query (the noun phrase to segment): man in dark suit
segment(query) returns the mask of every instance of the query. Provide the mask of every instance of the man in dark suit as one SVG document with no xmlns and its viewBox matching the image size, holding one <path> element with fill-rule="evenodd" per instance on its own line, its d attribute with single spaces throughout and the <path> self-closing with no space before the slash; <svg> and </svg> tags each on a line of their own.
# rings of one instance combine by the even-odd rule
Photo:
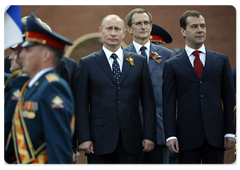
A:
<svg viewBox="0 0 240 170">
<path fill-rule="evenodd" d="M 75 82 L 75 80 L 77 72 L 78 65 L 76 61 L 68 57 L 66 57 L 64 56 L 60 61 L 56 68 L 56 72 L 65 80 L 67 81 L 73 93 L 74 93 L 73 90 Z"/>
<path fill-rule="evenodd" d="M 169 163 L 169 152 L 165 142 L 165 137 L 163 125 L 162 112 L 162 79 L 163 67 L 166 60 L 173 56 L 173 53 L 169 50 L 161 46 L 156 45 L 152 43 L 149 39 L 152 28 L 152 17 L 150 13 L 144 9 L 140 8 L 137 8 L 130 11 L 126 17 L 127 29 L 129 33 L 133 36 L 133 43 L 126 47 L 125 50 L 131 52 L 135 53 L 142 54 L 141 50 L 140 50 L 143 46 L 147 48 L 144 51 L 146 55 L 145 58 L 147 59 L 152 81 L 154 91 L 156 107 L 156 112 L 154 116 L 156 117 L 157 129 L 157 142 L 154 149 L 151 152 L 143 153 L 143 163 Z M 150 57 L 151 52 L 155 53 L 162 58 L 158 60 Z M 142 119 L 143 117 L 143 110 L 140 102 L 140 113 Z"/>
<path fill-rule="evenodd" d="M 171 152 L 179 153 L 178 158 L 180 163 L 223 163 L 224 151 L 233 147 L 235 143 L 235 128 L 233 124 L 233 109 L 236 103 L 233 85 L 233 81 L 230 64 L 227 56 L 223 54 L 217 53 L 205 48 L 204 44 L 206 37 L 206 25 L 205 20 L 200 12 L 191 10 L 183 13 L 180 19 L 180 29 L 186 43 L 185 49 L 181 53 L 165 62 L 163 81 L 163 115 L 166 138 L 168 147 Z M 178 116 L 176 121 L 176 100 L 178 103 Z"/>
<path fill-rule="evenodd" d="M 85 151 L 88 157 L 88 163 L 140 163 L 140 159 L 142 151 L 151 151 L 154 147 L 154 142 L 156 139 L 156 127 L 154 95 L 150 76 L 147 63 L 145 58 L 134 53 L 129 53 L 121 48 L 121 43 L 126 33 L 124 21 L 118 15 L 107 15 L 102 21 L 99 31 L 103 41 L 103 47 L 101 50 L 81 59 L 80 60 L 77 83 L 75 88 L 76 98 L 76 132 L 79 143 L 79 148 Z M 139 112 L 139 95 L 143 105 L 144 120 L 143 133 Z"/>
</svg>

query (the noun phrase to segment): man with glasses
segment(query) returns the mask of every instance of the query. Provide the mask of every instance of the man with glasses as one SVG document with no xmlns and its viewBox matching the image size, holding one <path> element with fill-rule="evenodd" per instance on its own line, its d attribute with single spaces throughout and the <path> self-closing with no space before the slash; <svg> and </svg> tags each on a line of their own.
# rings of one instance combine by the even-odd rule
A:
<svg viewBox="0 0 240 170">
<path fill-rule="evenodd" d="M 146 59 L 149 66 L 154 92 L 155 98 L 156 109 L 157 129 L 157 142 L 154 149 L 150 152 L 143 152 L 143 163 L 168 163 L 169 157 L 169 152 L 166 146 L 165 140 L 165 136 L 163 127 L 162 112 L 162 79 L 163 67 L 166 60 L 173 56 L 173 53 L 169 50 L 163 47 L 153 44 L 149 39 L 151 33 L 152 27 L 152 17 L 150 13 L 146 10 L 141 8 L 137 8 L 129 12 L 125 19 L 126 20 L 127 28 L 128 32 L 133 36 L 133 43 L 124 49 L 127 51 L 137 53 L 143 55 Z M 139 108 L 141 119 L 143 119 L 143 108 L 140 102 L 140 108 Z"/>
</svg>

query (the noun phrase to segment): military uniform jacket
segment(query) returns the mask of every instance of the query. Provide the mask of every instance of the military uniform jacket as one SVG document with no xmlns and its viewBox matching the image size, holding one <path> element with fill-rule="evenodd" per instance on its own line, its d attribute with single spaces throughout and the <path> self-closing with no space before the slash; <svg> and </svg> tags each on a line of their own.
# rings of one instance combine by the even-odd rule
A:
<svg viewBox="0 0 240 170">
<path fill-rule="evenodd" d="M 93 141 L 94 153 L 96 155 L 108 154 L 114 151 L 118 142 L 120 131 L 125 150 L 127 153 L 140 155 L 142 152 L 142 140 L 145 139 L 156 141 L 156 125 L 155 108 L 154 95 L 149 70 L 145 58 L 137 54 L 128 52 L 123 50 L 124 55 L 123 60 L 123 66 L 119 86 L 116 82 L 105 54 L 103 50 L 101 50 L 81 59 L 78 72 L 78 81 L 75 89 L 76 97 L 76 132 L 79 143 L 89 140 Z M 139 112 L 139 97 L 141 98 L 143 105 L 144 120 L 143 133 Z M 130 56 L 134 60 L 133 65 L 128 61 L 127 60 Z"/>
<path fill-rule="evenodd" d="M 72 163 L 72 152 L 71 143 L 72 137 L 70 125 L 71 121 L 74 111 L 74 100 L 70 89 L 66 81 L 61 78 L 57 75 L 56 71 L 52 70 L 42 75 L 35 83 L 32 87 L 28 88 L 25 94 L 23 101 L 23 108 L 22 115 L 24 118 L 25 122 L 34 150 L 38 150 L 42 146 L 46 145 L 48 159 L 47 163 Z"/>
<path fill-rule="evenodd" d="M 8 73 L 4 72 L 4 82 L 6 82 L 6 81 L 11 75 L 11 73 Z M 6 83 L 5 84 L 6 86 Z"/>
<path fill-rule="evenodd" d="M 162 60 L 159 64 L 150 57 L 149 60 L 149 68 L 154 92 L 156 108 L 156 115 L 157 139 L 157 143 L 160 145 L 164 145 L 166 144 L 165 139 L 165 135 L 163 123 L 163 119 L 162 102 L 162 87 L 163 79 L 162 81 L 163 69 L 165 61 L 173 56 L 173 54 L 171 51 L 164 47 L 155 45 L 156 44 L 150 43 L 150 51 L 153 52 L 157 52 L 159 56 L 163 57 L 162 58 Z M 132 44 L 125 48 L 123 48 L 127 51 L 137 53 L 135 48 L 133 44 Z M 140 106 L 140 110 L 141 118 L 143 117 L 143 110 L 141 104 Z"/>
<path fill-rule="evenodd" d="M 8 138 L 8 136 L 12 126 L 12 120 L 16 104 L 20 97 L 21 93 L 21 89 L 22 87 L 29 78 L 30 77 L 26 75 L 22 75 L 18 76 L 18 72 L 19 73 L 21 72 L 19 71 L 12 73 L 15 74 L 16 72 L 16 76 L 10 75 L 9 79 L 11 80 L 7 79 L 8 82 L 5 84 L 4 93 L 4 145 L 6 145 L 6 142 Z M 13 77 L 13 78 L 10 77 L 14 76 Z"/>
</svg>

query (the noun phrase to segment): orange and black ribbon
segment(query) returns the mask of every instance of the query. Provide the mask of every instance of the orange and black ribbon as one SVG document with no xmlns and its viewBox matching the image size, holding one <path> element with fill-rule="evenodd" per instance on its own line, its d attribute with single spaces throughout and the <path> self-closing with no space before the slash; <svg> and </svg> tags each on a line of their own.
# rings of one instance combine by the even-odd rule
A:
<svg viewBox="0 0 240 170">
<path fill-rule="evenodd" d="M 22 93 L 20 98 L 17 103 L 13 119 L 13 124 L 12 128 L 13 140 L 16 158 L 17 159 L 17 163 L 23 164 L 34 163 L 42 163 L 42 164 L 46 163 L 48 159 L 46 147 L 46 143 L 43 143 L 36 151 L 34 148 L 24 119 L 22 115 L 24 96 L 26 92 L 28 84 L 30 80 L 24 84 L 24 85 L 22 89 Z M 30 102 L 25 105 L 23 106 L 33 110 L 35 106 L 35 104 Z"/>
</svg>

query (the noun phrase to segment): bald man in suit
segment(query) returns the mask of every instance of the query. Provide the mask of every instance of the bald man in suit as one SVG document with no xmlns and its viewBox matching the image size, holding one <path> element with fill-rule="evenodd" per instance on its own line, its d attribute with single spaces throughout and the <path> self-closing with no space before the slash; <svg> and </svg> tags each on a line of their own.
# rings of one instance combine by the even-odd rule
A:
<svg viewBox="0 0 240 170">
<path fill-rule="evenodd" d="M 146 151 L 151 151 L 154 147 L 154 143 L 156 140 L 156 129 L 155 108 L 154 95 L 148 66 L 145 58 L 137 54 L 127 52 L 121 48 L 121 42 L 126 33 L 124 21 L 118 15 L 107 15 L 102 21 L 99 31 L 103 41 L 103 47 L 101 50 L 81 59 L 79 64 L 77 84 L 75 89 L 76 95 L 76 132 L 79 143 L 79 148 L 85 151 L 88 157 L 88 163 L 140 163 L 142 150 Z M 144 120 L 143 133 L 139 112 L 139 95 L 143 103 L 144 113 Z M 115 74 L 114 71 L 121 74 Z"/>
</svg>

